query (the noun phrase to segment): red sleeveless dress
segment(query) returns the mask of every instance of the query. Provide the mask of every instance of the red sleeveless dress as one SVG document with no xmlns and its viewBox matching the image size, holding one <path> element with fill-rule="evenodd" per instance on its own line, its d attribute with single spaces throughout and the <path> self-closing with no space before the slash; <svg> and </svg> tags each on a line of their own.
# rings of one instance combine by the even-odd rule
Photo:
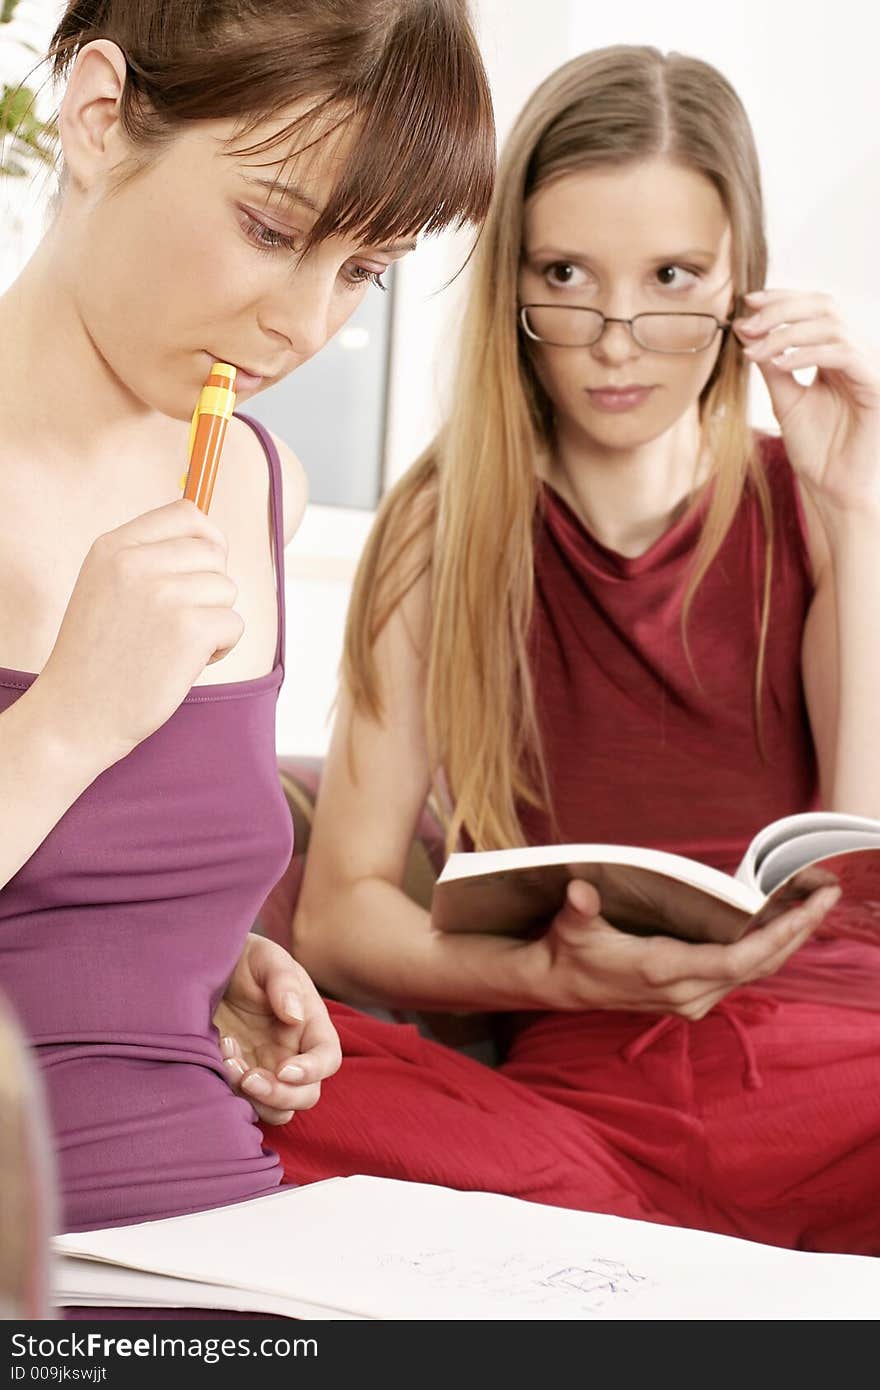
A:
<svg viewBox="0 0 880 1390">
<path fill-rule="evenodd" d="M 536 597 L 531 664 L 556 821 L 527 807 L 520 816 L 528 842 L 632 843 L 679 853 L 732 873 L 755 831 L 774 819 L 815 805 L 818 776 L 800 672 L 800 646 L 813 586 L 795 483 L 780 440 L 767 438 L 762 451 L 774 512 L 773 585 L 760 706 L 764 758 L 759 750 L 755 704 L 755 675 L 761 617 L 765 538 L 756 498 L 747 495 L 693 601 L 684 638 L 680 612 L 707 504 L 695 506 L 639 557 L 625 557 L 599 544 L 555 490 L 544 488 L 543 512 L 536 539 Z"/>
<path fill-rule="evenodd" d="M 735 991 L 698 1023 L 623 1011 L 531 1013 L 512 1018 L 510 1048 L 496 1070 L 425 1039 L 411 1026 L 388 1024 L 333 1003 L 346 1061 L 316 1107 L 283 1130 L 265 1129 L 293 1181 L 364 1172 L 508 1193 L 554 1204 L 700 1227 L 786 1246 L 880 1254 L 880 1011 L 815 993 L 805 946 L 782 981 Z M 763 757 L 756 737 L 755 674 L 764 568 L 764 533 L 756 496 L 748 490 L 692 606 L 687 632 L 691 666 L 681 633 L 682 599 L 704 512 L 696 505 L 640 557 L 628 559 L 600 545 L 556 492 L 545 487 L 537 523 L 532 663 L 556 821 L 530 810 L 521 816 L 528 841 L 605 841 L 655 846 L 733 871 L 755 832 L 772 819 L 815 806 L 818 776 L 802 686 L 800 650 L 812 589 L 804 526 L 793 475 L 780 440 L 767 438 L 760 443 L 774 511 L 771 613 L 760 708 Z M 880 956 L 862 943 L 847 963 L 880 993 Z"/>
</svg>

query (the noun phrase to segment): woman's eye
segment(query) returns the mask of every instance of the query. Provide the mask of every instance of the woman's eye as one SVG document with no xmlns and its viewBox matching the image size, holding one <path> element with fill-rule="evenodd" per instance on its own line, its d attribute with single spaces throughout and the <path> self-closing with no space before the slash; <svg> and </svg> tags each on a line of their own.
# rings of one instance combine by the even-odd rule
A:
<svg viewBox="0 0 880 1390">
<path fill-rule="evenodd" d="M 557 262 L 546 267 L 543 273 L 551 286 L 558 287 L 582 287 L 586 282 L 586 277 L 582 269 L 569 262 Z"/>
<path fill-rule="evenodd" d="M 657 279 L 662 286 L 677 289 L 689 288 L 698 282 L 700 276 L 697 272 L 676 264 L 670 264 L 659 267 L 656 273 Z"/>
<path fill-rule="evenodd" d="M 390 288 L 384 282 L 381 277 L 384 271 L 376 271 L 356 264 L 347 268 L 346 277 L 348 288 L 355 289 L 365 284 L 371 284 L 384 291 Z"/>
<path fill-rule="evenodd" d="M 244 228 L 248 237 L 257 248 L 264 251 L 274 251 L 278 250 L 293 251 L 297 250 L 297 242 L 295 237 L 281 232 L 259 221 L 248 213 L 244 213 Z"/>
</svg>

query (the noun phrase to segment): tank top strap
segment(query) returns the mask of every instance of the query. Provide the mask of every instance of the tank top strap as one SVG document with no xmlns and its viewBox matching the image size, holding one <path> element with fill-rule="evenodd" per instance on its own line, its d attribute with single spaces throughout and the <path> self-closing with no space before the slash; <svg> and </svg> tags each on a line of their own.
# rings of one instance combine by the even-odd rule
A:
<svg viewBox="0 0 880 1390">
<path fill-rule="evenodd" d="M 269 495 L 272 524 L 273 554 L 276 583 L 276 596 L 278 619 L 278 631 L 274 667 L 284 667 L 286 622 L 285 617 L 284 532 L 283 497 L 283 486 L 279 453 L 269 430 L 257 418 L 235 411 L 236 417 L 250 426 L 260 441 L 269 466 Z"/>
</svg>

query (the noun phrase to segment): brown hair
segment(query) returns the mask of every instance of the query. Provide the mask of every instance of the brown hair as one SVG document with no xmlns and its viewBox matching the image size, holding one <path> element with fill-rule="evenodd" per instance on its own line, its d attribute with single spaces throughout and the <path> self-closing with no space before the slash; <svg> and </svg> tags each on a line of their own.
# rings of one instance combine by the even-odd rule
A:
<svg viewBox="0 0 880 1390">
<path fill-rule="evenodd" d="M 616 46 L 581 55 L 552 74 L 531 96 L 511 133 L 501 161 L 493 203 L 477 250 L 460 348 L 453 412 L 439 436 L 385 499 L 359 568 L 347 625 L 344 672 L 357 706 L 377 719 L 382 713 L 373 644 L 402 596 L 426 569 L 431 575 L 432 623 L 427 665 L 427 722 L 429 750 L 438 785 L 452 790 L 447 843 L 452 848 L 464 826 L 478 849 L 517 844 L 523 839 L 516 809 L 524 803 L 549 805 L 528 652 L 533 596 L 533 525 L 539 494 L 536 459 L 552 442 L 552 411 L 517 326 L 516 309 L 525 201 L 546 182 L 576 170 L 663 157 L 705 174 L 718 190 L 732 227 L 732 282 L 736 298 L 763 285 L 767 259 L 758 161 L 747 116 L 733 88 L 717 70 L 698 59 L 645 47 Z M 729 334 L 700 400 L 701 429 L 712 462 L 711 497 L 682 608 L 683 633 L 692 598 L 725 536 L 747 483 L 756 489 L 765 523 L 764 601 L 756 655 L 755 700 L 760 692 L 769 607 L 772 529 L 769 496 L 747 421 L 747 366 Z"/>
<path fill-rule="evenodd" d="M 483 219 L 490 199 L 495 165 L 494 127 L 488 83 L 463 0 L 71 0 L 51 40 L 48 56 L 55 79 L 63 79 L 82 47 L 98 38 L 112 40 L 126 56 L 127 80 L 121 103 L 123 128 L 138 152 L 159 147 L 189 122 L 232 118 L 239 122 L 235 137 L 246 136 L 289 104 L 306 102 L 306 109 L 270 138 L 240 151 L 254 155 L 283 145 L 300 132 L 359 119 L 362 127 L 330 200 L 307 238 L 312 245 L 331 234 L 360 233 L 371 243 Z"/>
</svg>

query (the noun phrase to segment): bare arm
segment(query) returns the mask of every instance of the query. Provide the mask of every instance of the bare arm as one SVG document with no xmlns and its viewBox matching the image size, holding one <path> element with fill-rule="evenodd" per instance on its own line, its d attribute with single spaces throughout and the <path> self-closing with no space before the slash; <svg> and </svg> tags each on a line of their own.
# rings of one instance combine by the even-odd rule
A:
<svg viewBox="0 0 880 1390">
<path fill-rule="evenodd" d="M 877 640 L 880 588 L 880 371 L 874 353 L 856 344 L 832 299 L 825 295 L 773 289 L 744 296 L 754 314 L 735 323 L 747 357 L 758 364 L 765 379 L 790 460 L 802 487 L 808 521 L 816 589 L 803 640 L 803 672 L 811 722 L 819 758 L 824 804 L 832 810 L 880 817 L 880 746 L 876 734 L 876 712 L 880 703 L 880 645 Z M 800 384 L 794 372 L 816 368 L 810 384 Z"/>
<path fill-rule="evenodd" d="M 836 600 L 838 663 L 838 712 L 835 762 L 831 809 L 880 818 L 880 744 L 877 723 L 880 700 L 880 641 L 877 634 L 880 621 L 880 513 L 875 517 L 853 518 L 850 525 L 835 527 L 830 538 Z"/>
<path fill-rule="evenodd" d="M 829 810 L 833 805 L 838 717 L 838 694 L 839 672 L 836 601 L 833 571 L 828 544 L 821 518 L 806 489 L 801 485 L 799 490 L 807 523 L 810 557 L 815 587 L 805 625 L 802 644 L 802 672 L 809 719 L 818 761 L 821 804 Z"/>
<path fill-rule="evenodd" d="M 815 506 L 807 505 L 817 578 L 816 589 L 804 632 L 803 674 L 812 731 L 817 750 L 823 804 L 827 809 L 880 818 L 880 742 L 877 738 L 877 711 L 880 706 L 880 644 L 877 625 L 880 620 L 880 517 L 869 512 L 819 518 Z"/>
<path fill-rule="evenodd" d="M 823 802 L 827 809 L 880 818 L 880 743 L 877 739 L 877 711 L 880 707 L 880 642 L 876 635 L 880 617 L 880 518 L 857 517 L 835 527 L 829 537 L 829 562 L 818 580 L 804 635 L 804 679 L 809 712 L 822 780 Z"/>
<path fill-rule="evenodd" d="M 0 717 L 0 892 L 34 853 L 72 804 L 103 769 L 101 760 L 76 746 L 64 730 L 65 720 L 54 711 L 38 678 Z"/>
<path fill-rule="evenodd" d="M 488 1011 L 537 1005 L 523 944 L 514 940 L 479 936 L 444 937 L 431 930 L 429 914 L 407 897 L 402 888 L 406 858 L 430 781 L 424 725 L 424 671 L 421 657 L 427 621 L 427 582 L 421 580 L 392 618 L 378 641 L 376 652 L 385 716 L 382 724 L 354 710 L 348 690 L 342 689 L 331 745 L 324 768 L 294 928 L 294 954 L 324 990 L 356 1003 L 429 1010 Z"/>
</svg>

